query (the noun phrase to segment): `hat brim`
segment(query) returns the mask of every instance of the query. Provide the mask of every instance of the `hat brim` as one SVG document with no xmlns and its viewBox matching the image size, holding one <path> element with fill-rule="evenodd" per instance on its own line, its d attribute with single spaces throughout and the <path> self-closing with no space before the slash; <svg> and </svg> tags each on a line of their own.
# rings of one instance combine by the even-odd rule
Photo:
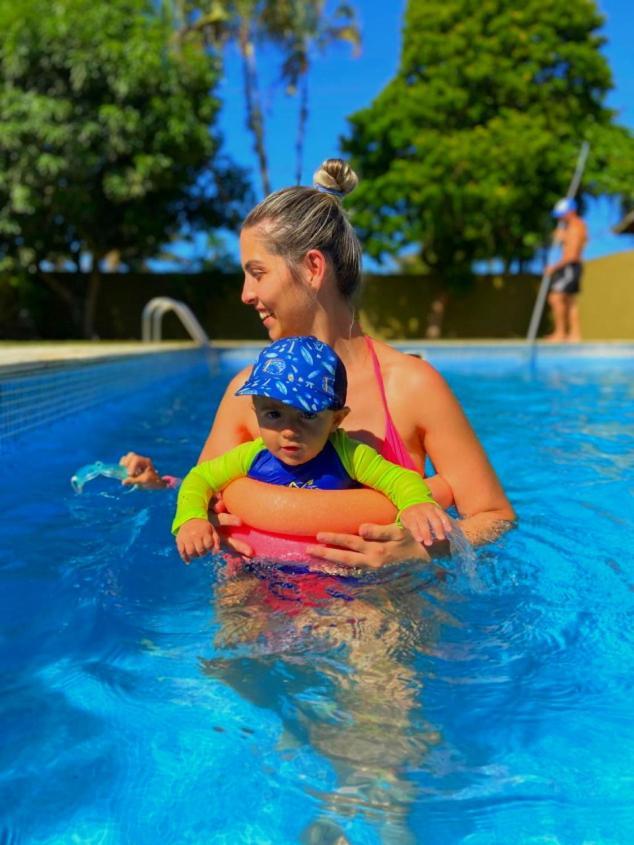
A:
<svg viewBox="0 0 634 845">
<path fill-rule="evenodd" d="M 285 393 L 274 384 L 264 386 L 249 384 L 248 383 L 234 393 L 237 396 L 259 396 L 280 402 L 302 412 L 311 413 L 319 413 L 325 410 L 340 410 L 341 406 L 336 408 L 332 406 L 332 397 L 325 396 L 310 403 L 306 401 L 298 394 Z"/>
</svg>

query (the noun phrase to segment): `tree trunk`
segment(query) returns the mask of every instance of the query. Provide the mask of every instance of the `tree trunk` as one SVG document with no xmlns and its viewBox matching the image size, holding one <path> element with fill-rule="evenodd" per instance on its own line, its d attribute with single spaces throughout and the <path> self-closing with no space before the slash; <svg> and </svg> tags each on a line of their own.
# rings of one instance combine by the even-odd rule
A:
<svg viewBox="0 0 634 845">
<path fill-rule="evenodd" d="M 239 37 L 240 49 L 243 61 L 243 69 L 245 96 L 247 111 L 247 125 L 254 137 L 254 149 L 258 162 L 264 195 L 266 196 L 271 193 L 271 189 L 264 138 L 264 119 L 259 95 L 256 64 L 255 59 L 255 49 L 250 32 L 249 21 L 243 19 L 240 24 L 240 33 Z"/>
<path fill-rule="evenodd" d="M 101 280 L 101 275 L 99 267 L 100 257 L 93 256 L 91 260 L 91 268 L 88 279 L 88 287 L 84 303 L 83 322 L 82 320 L 83 337 L 87 339 L 95 339 L 94 326 L 94 322 L 97 302 Z"/>
<path fill-rule="evenodd" d="M 308 81 L 307 70 L 302 77 L 300 87 L 300 99 L 296 145 L 296 184 L 301 186 L 303 173 L 303 158 L 306 130 L 309 112 Z"/>
<path fill-rule="evenodd" d="M 74 325 L 79 336 L 82 330 L 82 316 L 81 307 L 79 301 L 67 287 L 55 277 L 44 271 L 38 268 L 38 276 L 47 287 L 67 305 L 69 311 Z"/>
</svg>

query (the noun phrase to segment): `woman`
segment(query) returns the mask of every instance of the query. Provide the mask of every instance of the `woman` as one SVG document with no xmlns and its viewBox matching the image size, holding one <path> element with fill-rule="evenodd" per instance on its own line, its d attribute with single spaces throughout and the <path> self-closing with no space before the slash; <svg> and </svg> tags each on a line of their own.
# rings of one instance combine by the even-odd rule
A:
<svg viewBox="0 0 634 845">
<path fill-rule="evenodd" d="M 445 508 L 454 503 L 462 518 L 461 529 L 472 543 L 489 542 L 509 527 L 515 514 L 465 415 L 443 378 L 427 363 L 364 336 L 355 318 L 353 302 L 361 283 L 361 246 L 343 210 L 341 198 L 355 188 L 358 181 L 350 166 L 338 159 L 330 159 L 314 174 L 314 187 L 291 187 L 272 194 L 255 207 L 243 222 L 240 245 L 244 279 L 242 301 L 256 310 L 271 340 L 293 335 L 314 335 L 334 347 L 346 366 L 348 377 L 348 404 L 352 409 L 343 426 L 352 436 L 377 448 L 388 459 L 423 472 L 427 455 L 438 473 L 427 480 L 437 501 Z M 359 535 L 320 533 L 317 540 L 337 549 L 317 544 L 308 548 L 312 555 L 334 564 L 375 567 L 405 559 L 428 559 L 428 553 L 404 530 L 395 525 L 369 524 L 361 526 Z M 257 435 L 256 421 L 248 398 L 233 395 L 250 373 L 249 367 L 234 377 L 228 386 L 199 460 L 207 460 Z M 165 486 L 149 459 L 130 453 L 121 460 L 131 474 L 127 482 L 152 487 Z M 256 482 L 243 478 L 227 488 L 223 497 L 228 509 L 249 520 L 245 505 Z M 344 495 L 361 499 L 366 513 L 373 514 L 379 494 L 368 490 L 352 490 Z M 310 491 L 287 491 L 288 511 L 305 508 Z M 218 514 L 221 525 L 240 524 L 233 514 Z M 252 552 L 242 541 L 228 541 L 240 553 Z"/>
</svg>

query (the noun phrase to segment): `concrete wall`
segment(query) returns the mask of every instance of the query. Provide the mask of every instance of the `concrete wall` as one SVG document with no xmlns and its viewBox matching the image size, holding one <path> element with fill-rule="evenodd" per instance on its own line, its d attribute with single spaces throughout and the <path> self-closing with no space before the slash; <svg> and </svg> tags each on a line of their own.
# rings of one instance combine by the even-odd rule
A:
<svg viewBox="0 0 634 845">
<path fill-rule="evenodd" d="M 583 337 L 588 340 L 617 339 L 634 339 L 634 250 L 626 252 L 618 253 L 588 262 L 585 267 L 580 300 L 580 309 Z"/>
<path fill-rule="evenodd" d="M 368 276 L 358 312 L 363 325 L 370 332 L 386 338 L 425 338 L 432 304 L 441 293 L 447 295 L 441 335 L 444 339 L 521 338 L 525 336 L 539 284 L 537 276 L 479 276 L 460 289 L 446 292 L 432 276 Z M 96 332 L 102 339 L 131 339 L 140 337 L 140 316 L 144 304 L 154 296 L 165 295 L 184 300 L 192 308 L 211 337 L 230 339 L 264 339 L 257 314 L 240 303 L 241 276 L 219 274 L 184 275 L 180 274 L 111 274 L 103 277 L 96 322 Z M 634 339 L 634 252 L 626 252 L 588 262 L 585 269 L 581 309 L 584 337 L 589 340 L 608 339 Z M 20 338 L 69 339 L 77 336 L 65 305 L 39 283 L 32 281 L 18 287 L 6 278 L 0 280 L 0 338 Z M 164 338 L 181 339 L 186 335 L 174 316 L 168 315 L 164 322 Z M 59 274 L 58 279 L 77 293 L 81 293 L 87 280 L 81 275 Z M 542 322 L 541 334 L 550 329 L 547 316 Z"/>
<path fill-rule="evenodd" d="M 480 276 L 462 290 L 449 292 L 446 306 L 442 337 L 446 339 L 463 338 L 525 338 L 539 285 L 539 278 L 528 276 Z M 583 337 L 587 340 L 634 340 L 634 250 L 589 261 L 585 263 L 580 304 Z M 432 299 L 440 293 L 439 285 L 430 277 L 378 276 L 369 278 L 360 310 L 362 321 L 369 332 L 388 338 L 424 338 Z M 542 335 L 551 330 L 547 305 L 540 329 Z"/>
<path fill-rule="evenodd" d="M 431 276 L 376 276 L 368 278 L 359 310 L 362 323 L 368 332 L 386 338 L 403 338 L 412 339 L 425 337 L 434 301 L 441 297 L 445 298 L 442 332 L 442 339 L 507 338 L 519 338 L 525 335 L 540 281 L 532 275 L 506 277 L 498 276 L 479 276 L 459 289 L 446 290 Z"/>
</svg>

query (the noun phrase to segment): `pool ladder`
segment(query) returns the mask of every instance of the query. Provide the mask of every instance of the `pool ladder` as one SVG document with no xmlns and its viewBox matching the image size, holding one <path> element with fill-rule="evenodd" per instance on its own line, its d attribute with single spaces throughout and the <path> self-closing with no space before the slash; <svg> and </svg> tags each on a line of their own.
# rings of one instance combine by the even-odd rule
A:
<svg viewBox="0 0 634 845">
<path fill-rule="evenodd" d="M 142 342 L 158 342 L 162 340 L 162 324 L 163 316 L 170 311 L 175 313 L 192 339 L 201 345 L 208 346 L 210 341 L 206 333 L 190 308 L 183 302 L 167 297 L 155 297 L 148 302 L 143 309 L 142 316 Z"/>
</svg>

